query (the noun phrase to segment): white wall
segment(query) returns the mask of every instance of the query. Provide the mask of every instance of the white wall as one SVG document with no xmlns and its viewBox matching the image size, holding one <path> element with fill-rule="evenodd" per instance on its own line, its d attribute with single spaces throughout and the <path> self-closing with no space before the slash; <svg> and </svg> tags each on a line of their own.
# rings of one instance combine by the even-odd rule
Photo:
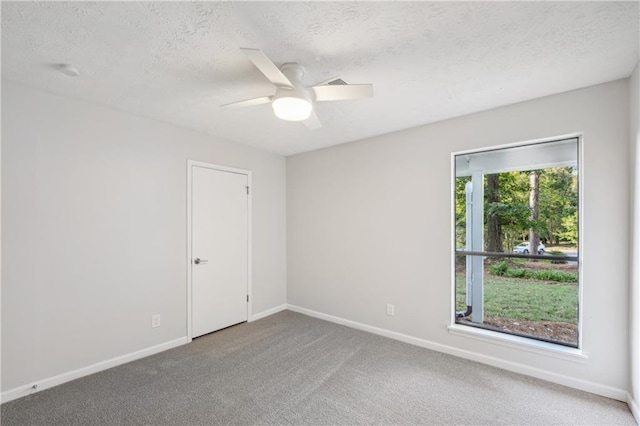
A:
<svg viewBox="0 0 640 426">
<path fill-rule="evenodd" d="M 629 380 L 628 320 L 628 242 L 629 206 L 628 79 L 548 97 L 287 158 L 288 304 L 421 339 L 484 360 L 499 360 L 496 364 L 614 397 L 625 398 Z M 584 187 L 584 201 L 583 348 L 588 357 L 587 364 L 524 351 L 449 333 L 452 301 L 451 268 L 451 152 L 574 133 L 584 131 L 584 158 L 581 183 Z M 385 315 L 385 303 L 395 303 L 395 316 Z"/>
<path fill-rule="evenodd" d="M 637 421 L 640 422 L 640 413 L 638 404 L 640 400 L 640 151 L 639 147 L 640 141 L 640 108 L 639 104 L 640 90 L 640 62 L 636 67 L 630 79 L 629 90 L 630 132 L 630 139 L 631 153 L 630 157 L 631 177 L 631 200 L 630 227 L 631 231 L 630 252 L 630 295 L 629 299 L 630 315 L 630 369 L 631 373 L 630 394 L 632 399 L 630 403 Z"/>
<path fill-rule="evenodd" d="M 186 336 L 186 270 L 186 220 L 187 158 L 251 170 L 253 174 L 253 314 L 286 304 L 286 163 L 283 157 L 219 140 L 170 125 L 19 86 L 7 81 L 2 81 L 2 268 L 2 392 L 116 357 Z M 162 314 L 162 326 L 150 329 L 151 314 Z"/>
</svg>

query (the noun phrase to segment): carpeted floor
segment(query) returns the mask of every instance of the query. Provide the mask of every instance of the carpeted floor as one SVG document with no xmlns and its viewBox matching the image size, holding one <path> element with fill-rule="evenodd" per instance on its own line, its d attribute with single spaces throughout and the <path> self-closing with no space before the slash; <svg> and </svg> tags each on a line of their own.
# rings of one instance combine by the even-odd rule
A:
<svg viewBox="0 0 640 426">
<path fill-rule="evenodd" d="M 154 425 L 271 424 L 473 424 L 488 425 L 505 424 L 566 425 L 635 424 L 628 407 L 623 403 L 417 347 L 288 311 L 252 323 L 243 324 L 197 339 L 193 343 L 87 377 L 1 405 L 1 419 L 3 426 L 40 424 L 111 425 L 137 424 Z"/>
</svg>

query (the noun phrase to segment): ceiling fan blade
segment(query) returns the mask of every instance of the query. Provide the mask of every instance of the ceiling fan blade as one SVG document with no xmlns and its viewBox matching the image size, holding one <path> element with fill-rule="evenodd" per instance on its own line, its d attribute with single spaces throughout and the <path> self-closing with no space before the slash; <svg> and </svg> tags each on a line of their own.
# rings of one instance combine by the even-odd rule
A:
<svg viewBox="0 0 640 426">
<path fill-rule="evenodd" d="M 241 48 L 241 49 L 253 63 L 271 82 L 277 86 L 293 87 L 292 83 L 268 57 L 259 49 Z"/>
<path fill-rule="evenodd" d="M 311 113 L 308 119 L 304 121 L 303 122 L 308 129 L 310 130 L 314 130 L 318 128 L 323 127 L 322 126 L 316 113 L 314 109 L 312 109 Z"/>
<path fill-rule="evenodd" d="M 250 99 L 242 101 L 226 104 L 219 106 L 222 108 L 240 108 L 252 106 L 267 103 L 271 103 L 272 99 L 271 95 L 266 97 L 262 97 Z"/>
<path fill-rule="evenodd" d="M 316 101 L 328 101 L 343 100 L 363 98 L 373 96 L 373 85 L 369 84 L 350 84 L 346 85 L 327 85 L 315 86 L 311 88 L 314 92 Z"/>
</svg>

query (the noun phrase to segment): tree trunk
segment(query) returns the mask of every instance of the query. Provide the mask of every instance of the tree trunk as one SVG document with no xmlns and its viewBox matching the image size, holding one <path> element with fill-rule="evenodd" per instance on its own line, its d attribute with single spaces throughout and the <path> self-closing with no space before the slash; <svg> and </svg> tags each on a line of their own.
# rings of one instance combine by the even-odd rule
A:
<svg viewBox="0 0 640 426">
<path fill-rule="evenodd" d="M 537 230 L 537 223 L 539 219 L 539 192 L 540 188 L 539 183 L 539 171 L 532 171 L 530 174 L 530 195 L 529 199 L 531 212 L 531 220 L 532 224 L 529 235 L 529 244 L 530 254 L 537 254 L 539 242 L 540 244 L 539 234 Z"/>
<path fill-rule="evenodd" d="M 500 214 L 487 214 L 487 252 L 503 252 L 503 237 L 501 219 Z M 487 175 L 487 187 L 486 185 L 487 202 L 488 206 L 500 202 L 499 185 L 499 174 Z"/>
</svg>

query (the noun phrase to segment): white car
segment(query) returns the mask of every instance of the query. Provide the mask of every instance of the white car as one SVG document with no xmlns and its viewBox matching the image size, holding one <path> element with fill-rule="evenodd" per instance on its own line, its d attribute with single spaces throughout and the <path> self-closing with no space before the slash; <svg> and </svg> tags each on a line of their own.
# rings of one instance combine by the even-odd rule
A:
<svg viewBox="0 0 640 426">
<path fill-rule="evenodd" d="M 529 242 L 523 242 L 514 247 L 513 251 L 514 253 L 523 254 L 529 254 L 530 252 L 529 246 Z M 545 246 L 543 243 L 539 243 L 538 248 L 538 254 L 541 255 L 545 253 Z"/>
</svg>

